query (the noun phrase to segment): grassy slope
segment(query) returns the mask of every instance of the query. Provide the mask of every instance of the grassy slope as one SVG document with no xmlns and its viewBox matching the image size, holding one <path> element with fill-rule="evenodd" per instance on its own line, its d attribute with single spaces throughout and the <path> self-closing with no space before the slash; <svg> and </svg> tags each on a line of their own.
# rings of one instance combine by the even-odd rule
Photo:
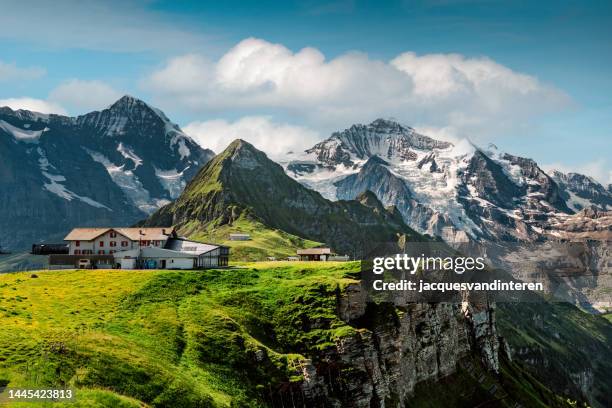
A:
<svg viewBox="0 0 612 408">
<path fill-rule="evenodd" d="M 231 259 L 239 261 L 255 261 L 264 260 L 271 256 L 281 259 L 296 255 L 296 250 L 302 248 L 310 248 L 321 244 L 321 243 L 301 238 L 277 229 L 270 228 L 245 216 L 241 216 L 230 224 L 226 224 L 219 226 L 212 224 L 202 226 L 196 221 L 190 223 L 181 227 L 179 232 L 195 240 L 218 243 L 229 246 L 231 250 Z M 250 234 L 251 239 L 247 241 L 229 241 L 229 233 L 245 233 Z"/>
<path fill-rule="evenodd" d="M 271 265 L 257 264 L 257 268 L 198 272 L 149 271 L 81 271 L 39 272 L 34 279 L 27 273 L 0 275 L 0 383 L 10 381 L 11 386 L 47 386 L 69 384 L 78 388 L 78 398 L 82 406 L 136 406 L 133 399 L 155 405 L 174 404 L 185 406 L 229 406 L 231 401 L 264 400 L 270 382 L 281 383 L 296 375 L 291 365 L 300 357 L 297 352 L 329 346 L 335 337 L 353 330 L 335 316 L 335 290 L 351 281 L 344 274 L 359 267 L 357 263 L 327 264 L 323 270 L 319 264 L 299 263 L 274 264 L 274 269 L 260 269 Z M 324 319 L 330 328 L 301 332 L 299 323 L 306 319 Z M 255 355 L 265 356 L 256 365 Z"/>
<path fill-rule="evenodd" d="M 142 223 L 146 226 L 175 225 L 181 233 L 195 238 L 205 236 L 211 231 L 218 230 L 223 233 L 237 224 L 248 222 L 253 232 L 262 227 L 266 232 L 273 231 L 280 236 L 281 245 L 279 255 L 295 254 L 295 246 L 286 247 L 290 237 L 299 236 L 314 241 L 324 242 L 340 253 L 363 255 L 383 243 L 397 242 L 399 236 L 404 235 L 418 240 L 422 237 L 407 226 L 397 211 L 387 211 L 371 192 L 361 201 L 345 201 L 333 202 L 325 199 L 319 193 L 309 189 L 288 176 L 280 165 L 268 159 L 265 154 L 244 141 L 236 140 L 202 168 L 186 187 L 182 194 L 175 202 L 163 207 Z M 264 248 L 259 248 L 258 257 L 264 252 L 268 254 L 276 248 L 266 243 Z"/>
<path fill-rule="evenodd" d="M 44 387 L 68 385 L 77 388 L 77 406 L 88 407 L 104 406 L 121 407 L 139 406 L 141 402 L 156 406 L 269 406 L 271 391 L 301 378 L 295 367 L 303 358 L 333 345 L 337 338 L 354 334 L 355 330 L 336 317 L 336 296 L 338 290 L 353 282 L 359 263 L 336 263 L 276 262 L 247 264 L 240 269 L 180 272 L 174 271 L 122 271 L 114 270 L 62 271 L 6 274 L 0 276 L 0 386 L 8 384 L 14 387 Z M 502 386 L 515 398 L 534 406 L 561 405 L 559 399 L 530 379 L 521 377 L 512 372 L 499 378 L 487 373 L 487 383 L 476 382 L 484 371 L 476 366 L 468 377 L 462 373 L 441 383 L 424 384 L 418 387 L 414 403 L 429 401 L 432 406 L 446 406 L 451 395 L 462 407 L 489 400 L 490 385 Z M 465 386 L 477 391 L 462 398 L 458 394 Z"/>
<path fill-rule="evenodd" d="M 570 388 L 576 393 L 575 386 L 567 379 L 567 372 L 579 374 L 586 366 L 590 366 L 595 378 L 593 389 L 589 398 L 601 406 L 610 406 L 612 399 L 608 391 L 612 388 L 612 345 L 609 341 L 612 337 L 612 324 L 602 316 L 587 314 L 571 304 L 551 302 L 553 303 L 524 303 L 518 304 L 502 303 L 498 304 L 498 327 L 501 335 L 505 337 L 513 347 L 517 360 L 526 360 L 534 362 L 528 368 L 544 381 L 548 386 L 561 392 Z"/>
</svg>

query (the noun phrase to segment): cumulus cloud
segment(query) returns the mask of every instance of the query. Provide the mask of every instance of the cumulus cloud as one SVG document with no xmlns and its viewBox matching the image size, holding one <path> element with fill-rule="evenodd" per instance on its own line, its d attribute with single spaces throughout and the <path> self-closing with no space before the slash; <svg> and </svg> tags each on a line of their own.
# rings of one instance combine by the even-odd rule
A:
<svg viewBox="0 0 612 408">
<path fill-rule="evenodd" d="M 37 79 L 44 76 L 46 73 L 46 69 L 39 67 L 19 67 L 14 63 L 7 63 L 0 60 L 0 81 L 24 80 L 28 80 Z"/>
<path fill-rule="evenodd" d="M 570 172 L 582 174 L 589 176 L 605 186 L 612 183 L 612 171 L 606 159 L 601 158 L 599 159 L 590 161 L 585 163 L 573 165 L 569 165 L 561 163 L 556 163 L 546 164 L 541 166 L 546 172 L 551 173 L 554 169 L 565 173 L 570 173 Z"/>
<path fill-rule="evenodd" d="M 40 99 L 25 97 L 20 98 L 16 98 L 0 99 L 0 106 L 7 106 L 14 110 L 23 109 L 41 113 L 67 114 L 66 110 L 61 106 L 55 103 Z"/>
<path fill-rule="evenodd" d="M 262 116 L 248 116 L 233 122 L 222 120 L 214 120 L 199 122 L 192 122 L 182 129 L 202 146 L 211 149 L 216 152 L 221 152 L 234 140 L 239 138 L 249 142 L 259 149 L 267 153 L 271 158 L 278 159 L 283 157 L 289 151 L 301 151 L 310 147 L 322 138 L 318 133 L 310 129 L 298 126 L 273 122 L 270 117 Z"/>
<path fill-rule="evenodd" d="M 264 111 L 293 115 L 318 128 L 336 128 L 381 117 L 393 116 L 409 124 L 436 127 L 451 127 L 462 136 L 478 137 L 515 129 L 536 115 L 566 107 L 570 99 L 564 93 L 532 76 L 512 70 L 488 58 L 469 58 L 456 54 L 434 54 L 420 55 L 408 51 L 388 61 L 373 59 L 363 53 L 349 52 L 328 60 L 318 49 L 308 47 L 294 52 L 283 45 L 249 37 L 236 45 L 215 62 L 195 53 L 172 58 L 142 81 L 142 86 L 151 92 L 162 105 L 178 105 L 199 112 L 235 110 L 257 113 Z"/>
<path fill-rule="evenodd" d="M 62 83 L 52 91 L 49 96 L 49 100 L 56 102 L 72 111 L 85 112 L 93 110 L 98 110 L 110 104 L 121 97 L 121 93 L 102 81 L 95 80 L 89 81 L 76 79 L 72 79 Z"/>
<path fill-rule="evenodd" d="M 295 53 L 280 44 L 273 44 L 259 39 L 249 38 L 239 43 L 215 62 L 193 54 L 173 58 L 143 81 L 143 86 L 156 95 L 162 105 L 164 100 L 198 111 L 251 109 L 255 111 L 263 109 L 279 109 L 319 122 L 337 123 L 338 118 L 364 118 L 373 108 L 381 112 L 391 110 L 411 93 L 412 85 L 410 78 L 395 68 L 383 62 L 369 59 L 364 53 L 348 53 L 327 62 L 321 52 L 313 48 L 305 48 Z"/>
</svg>

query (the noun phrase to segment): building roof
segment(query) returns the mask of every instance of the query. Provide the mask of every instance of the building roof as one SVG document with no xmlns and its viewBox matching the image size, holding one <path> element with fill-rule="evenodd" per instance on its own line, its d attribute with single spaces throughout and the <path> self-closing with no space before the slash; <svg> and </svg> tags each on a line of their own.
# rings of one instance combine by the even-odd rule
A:
<svg viewBox="0 0 612 408">
<path fill-rule="evenodd" d="M 211 244 L 194 241 L 183 238 L 169 238 L 166 242 L 164 248 L 167 249 L 189 253 L 193 254 L 197 256 L 207 253 L 216 249 L 220 247 L 220 245 Z"/>
<path fill-rule="evenodd" d="M 176 251 L 155 247 L 142 247 L 142 248 L 124 251 L 116 252 L 113 254 L 115 258 L 121 258 L 130 257 L 134 258 L 138 257 L 147 258 L 194 258 L 198 255 L 191 253 Z"/>
<path fill-rule="evenodd" d="M 109 231 L 113 230 L 133 241 L 144 240 L 166 240 L 168 237 L 174 230 L 172 227 L 158 228 L 110 228 L 75 228 L 63 239 L 66 241 L 72 241 L 77 240 L 88 241 L 92 240 Z"/>
<path fill-rule="evenodd" d="M 321 255 L 330 254 L 332 253 L 330 248 L 309 248 L 305 249 L 298 249 L 297 252 L 298 255 Z"/>
</svg>

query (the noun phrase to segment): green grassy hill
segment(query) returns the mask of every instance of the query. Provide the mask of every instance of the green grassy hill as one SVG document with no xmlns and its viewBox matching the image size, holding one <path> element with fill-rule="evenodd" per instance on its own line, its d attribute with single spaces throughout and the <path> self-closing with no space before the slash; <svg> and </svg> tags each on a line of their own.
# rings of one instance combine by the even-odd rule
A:
<svg viewBox="0 0 612 408">
<path fill-rule="evenodd" d="M 575 395 L 582 392 L 587 396 L 593 406 L 606 407 L 612 406 L 612 396 L 609 392 L 612 388 L 612 326 L 604 316 L 589 314 L 568 303 L 560 302 L 544 302 L 540 303 L 498 303 L 498 327 L 500 334 L 506 338 L 514 349 L 515 359 L 527 362 L 528 370 L 543 381 L 548 387 L 554 390 Z"/>
<path fill-rule="evenodd" d="M 269 257 L 275 257 L 280 260 L 292 256 L 296 256 L 297 249 L 313 247 L 324 244 L 293 235 L 278 229 L 270 228 L 247 216 L 243 215 L 230 223 L 221 225 L 210 224 L 204 225 L 197 221 L 193 221 L 186 224 L 181 228 L 181 233 L 193 239 L 204 242 L 213 242 L 231 247 L 231 259 L 239 261 L 260 261 L 265 260 Z M 250 235 L 250 239 L 246 241 L 229 241 L 229 233 L 245 233 Z"/>
<path fill-rule="evenodd" d="M 358 269 L 358 263 L 327 263 L 324 268 L 312 263 L 293 262 L 269 264 L 261 263 L 242 269 L 197 272 L 92 270 L 4 274 L 0 279 L 0 385 L 9 383 L 11 387 L 58 386 L 66 384 L 78 388 L 78 406 L 139 406 L 139 401 L 158 406 L 228 406 L 246 401 L 252 407 L 266 400 L 270 387 L 289 381 L 297 374 L 291 365 L 302 357 L 297 352 L 326 348 L 337 337 L 354 330 L 335 316 L 336 290 L 353 281 L 345 275 Z M 313 319 L 326 319 L 329 328 L 303 332 L 295 322 L 304 319 L 306 315 Z M 294 302 L 299 296 L 301 304 Z"/>
<path fill-rule="evenodd" d="M 256 255 L 257 250 L 268 253 L 279 248 L 279 255 L 294 254 L 296 237 L 303 237 L 307 246 L 314 241 L 323 242 L 342 254 L 348 254 L 355 258 L 362 257 L 382 244 L 395 243 L 401 238 L 419 241 L 424 238 L 405 224 L 400 214 L 393 208 L 385 208 L 372 192 L 364 192 L 355 200 L 332 202 L 288 176 L 280 165 L 272 161 L 263 153 L 245 141 L 235 140 L 222 152 L 205 165 L 191 181 L 177 200 L 161 208 L 140 224 L 144 226 L 163 226 L 174 225 L 180 234 L 201 239 L 213 234 L 222 234 L 238 227 L 256 231 L 261 228 L 268 237 L 261 237 L 263 245 L 251 245 L 247 257 Z M 269 242 L 280 241 L 278 247 Z M 239 250 L 247 248 L 238 246 Z"/>
<path fill-rule="evenodd" d="M 2 274 L 0 280 L 0 386 L 39 388 L 70 386 L 77 389 L 77 407 L 237 407 L 280 406 L 279 392 L 288 393 L 302 378 L 297 366 L 307 358 L 315 358 L 341 338 L 368 329 L 352 327 L 337 317 L 337 294 L 353 282 L 359 270 L 359 263 L 260 262 L 225 270 L 185 271 L 79 270 Z M 414 406 L 448 406 L 449 401 L 458 406 L 473 406 L 499 395 L 501 400 L 491 406 L 512 407 L 517 399 L 525 406 L 565 406 L 565 402 L 528 375 L 520 366 L 505 360 L 501 376 L 485 371 L 476 357 L 454 375 L 442 381 L 420 384 L 415 391 Z"/>
</svg>

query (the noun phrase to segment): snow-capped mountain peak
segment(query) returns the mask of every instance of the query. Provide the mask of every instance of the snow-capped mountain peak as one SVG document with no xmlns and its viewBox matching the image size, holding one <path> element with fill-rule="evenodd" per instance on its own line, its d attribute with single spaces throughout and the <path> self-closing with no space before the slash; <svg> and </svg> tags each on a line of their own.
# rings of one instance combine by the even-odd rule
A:
<svg viewBox="0 0 612 408">
<path fill-rule="evenodd" d="M 340 132 L 334 132 L 330 137 L 283 164 L 288 174 L 304 184 L 318 191 L 329 199 L 352 199 L 365 190 L 373 191 L 383 204 L 396 206 L 410 226 L 421 232 L 440 236 L 450 241 L 472 239 L 532 240 L 541 235 L 551 219 L 558 215 L 565 216 L 593 204 L 604 211 L 612 204 L 610 191 L 589 178 L 574 176 L 549 176 L 532 160 L 505 153 L 492 144 L 483 149 L 466 138 L 454 143 L 442 141 L 417 133 L 413 128 L 388 119 L 378 119 L 367 125 L 354 125 Z"/>
<path fill-rule="evenodd" d="M 5 171 L 0 171 L 0 194 L 15 200 L 15 206 L 0 209 L 0 226 L 8 232 L 20 226 L 14 223 L 24 214 L 43 214 L 49 224 L 48 228 L 42 225 L 39 233 L 61 234 L 74 225 L 85 225 L 89 222 L 130 225 L 178 196 L 186 184 L 214 154 L 209 150 L 203 149 L 159 110 L 136 98 L 126 95 L 105 109 L 74 117 L 58 115 L 42 115 L 22 110 L 14 111 L 9 108 L 0 108 L 0 153 Z M 35 242 L 37 238 L 23 235 L 25 242 Z"/>
<path fill-rule="evenodd" d="M 378 119 L 367 125 L 357 124 L 341 132 L 335 132 L 326 140 L 317 144 L 305 152 L 316 160 L 330 166 L 342 164 L 346 167 L 351 167 L 375 155 L 393 162 L 398 162 L 416 159 L 415 150 L 421 150 L 444 149 L 450 147 L 451 143 L 438 141 L 418 133 L 413 128 L 405 126 L 397 122 L 386 119 Z"/>
</svg>

